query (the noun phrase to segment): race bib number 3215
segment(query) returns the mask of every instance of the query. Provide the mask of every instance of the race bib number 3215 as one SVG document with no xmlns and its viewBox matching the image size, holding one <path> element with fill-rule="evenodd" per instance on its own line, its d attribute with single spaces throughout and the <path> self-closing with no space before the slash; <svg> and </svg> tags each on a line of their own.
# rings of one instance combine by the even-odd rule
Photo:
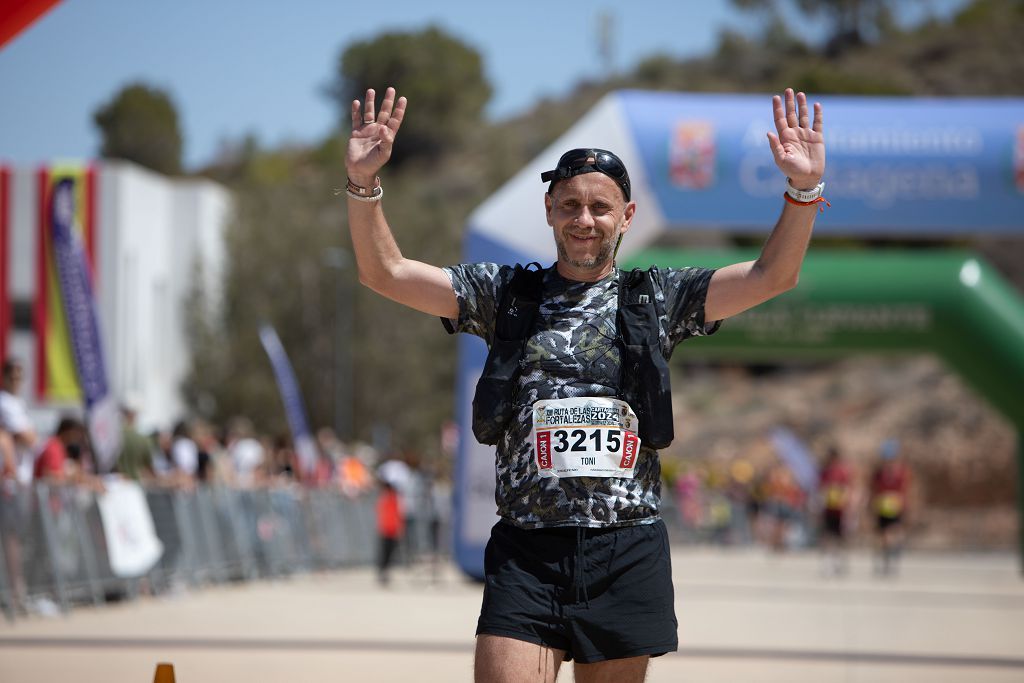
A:
<svg viewBox="0 0 1024 683">
<path fill-rule="evenodd" d="M 580 397 L 537 401 L 533 407 L 533 443 L 539 474 L 546 477 L 607 477 L 632 478 L 640 447 L 637 417 L 626 402 L 615 398 L 599 397 Z"/>
</svg>

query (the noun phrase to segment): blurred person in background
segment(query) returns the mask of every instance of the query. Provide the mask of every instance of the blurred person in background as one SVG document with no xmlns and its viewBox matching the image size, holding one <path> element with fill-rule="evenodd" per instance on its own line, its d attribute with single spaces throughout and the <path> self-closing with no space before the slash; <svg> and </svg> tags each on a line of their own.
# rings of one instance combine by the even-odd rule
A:
<svg viewBox="0 0 1024 683">
<path fill-rule="evenodd" d="M 415 559 L 419 549 L 418 542 L 422 531 L 422 519 L 427 509 L 425 498 L 427 494 L 422 475 L 418 467 L 418 456 L 409 450 L 399 456 L 391 456 L 378 467 L 377 475 L 380 480 L 386 481 L 393 486 L 399 496 L 403 517 L 403 530 L 401 548 L 403 561 L 407 566 Z"/>
<path fill-rule="evenodd" d="M 177 484 L 186 487 L 195 486 L 199 469 L 199 450 L 192 436 L 192 430 L 190 422 L 186 420 L 180 420 L 172 430 L 170 449 L 170 461 L 174 468 L 174 478 Z"/>
<path fill-rule="evenodd" d="M 845 575 L 848 571 L 848 561 L 846 549 L 846 534 L 849 523 L 848 513 L 853 499 L 853 476 L 849 465 L 836 445 L 828 448 L 825 461 L 820 471 L 818 493 L 821 506 L 821 533 L 820 542 L 823 555 L 823 574 L 828 575 Z"/>
<path fill-rule="evenodd" d="M 320 489 L 335 485 L 336 479 L 337 464 L 339 456 L 338 451 L 340 447 L 331 428 L 322 428 L 317 431 L 315 444 L 316 448 L 317 458 L 312 471 L 305 473 L 304 482 L 309 487 Z"/>
<path fill-rule="evenodd" d="M 869 482 L 870 506 L 876 521 L 876 544 L 875 573 L 881 576 L 898 575 L 900 556 L 905 538 L 904 533 L 907 516 L 911 477 L 909 466 L 901 456 L 899 442 L 894 439 L 887 439 L 881 446 L 878 460 L 871 474 Z"/>
<path fill-rule="evenodd" d="M 430 493 L 429 537 L 431 553 L 437 558 L 447 554 L 448 538 L 450 530 L 452 510 L 452 490 L 451 483 L 447 475 L 438 473 L 434 470 L 428 481 L 428 489 Z"/>
<path fill-rule="evenodd" d="M 795 286 L 822 196 L 825 153 L 820 104 L 810 109 L 804 95 L 790 90 L 772 100 L 776 131 L 766 134 L 769 147 L 788 184 L 781 214 L 758 259 L 714 270 L 699 268 L 640 270 L 636 285 L 646 290 L 620 307 L 615 253 L 637 210 L 625 165 L 612 152 L 590 148 L 570 150 L 540 179 L 550 185 L 542 198 L 559 256 L 553 268 L 518 277 L 536 284 L 536 316 L 516 359 L 500 352 L 492 356 L 474 430 L 496 446 L 496 499 L 499 518 L 484 554 L 485 592 L 477 632 L 475 674 L 478 681 L 554 681 L 563 659 L 575 659 L 576 680 L 643 681 L 650 658 L 678 649 L 667 529 L 660 518 L 660 462 L 649 436 L 655 433 L 659 446 L 673 440 L 667 357 L 681 340 L 717 331 L 718 322 L 759 304 Z M 373 89 L 352 103 L 352 132 L 346 152 L 348 222 L 361 282 L 382 295 L 419 311 L 441 317 L 448 331 L 471 333 L 493 343 L 498 325 L 520 320 L 503 301 L 515 269 L 497 264 L 465 264 L 444 269 L 403 257 L 384 215 L 378 171 L 387 163 L 408 103 L 388 87 L 378 114 Z M 573 398 L 588 399 L 609 407 L 624 441 L 579 443 L 594 461 L 570 460 L 567 431 L 562 449 L 552 435 L 551 466 L 539 471 L 532 438 L 536 401 L 567 415 Z M 625 449 L 628 476 L 611 476 Z M 558 604 L 571 594 L 572 617 L 562 617 Z M 625 328 L 632 345 L 618 335 L 620 317 L 631 321 Z M 650 372 L 622 373 L 624 361 Z M 588 576 L 585 565 L 602 568 Z M 599 437 L 601 424 L 588 430 Z"/>
<path fill-rule="evenodd" d="M 402 454 L 402 459 L 408 466 L 408 476 L 405 490 L 399 492 L 402 496 L 404 519 L 403 552 L 406 565 L 418 559 L 428 542 L 430 512 L 432 504 L 429 482 L 422 468 L 422 459 L 418 451 L 408 450 Z"/>
<path fill-rule="evenodd" d="M 20 395 L 24 380 L 24 371 L 20 362 L 10 358 L 3 363 L 0 373 L 0 427 L 13 437 L 16 453 L 16 481 L 26 486 L 32 481 L 35 455 L 34 450 L 37 444 L 37 434 L 29 417 L 24 401 Z"/>
<path fill-rule="evenodd" d="M 171 483 L 175 474 L 175 470 L 171 454 L 171 450 L 173 439 L 169 432 L 159 429 L 154 429 L 148 436 L 153 470 L 159 483 L 166 485 Z"/>
<path fill-rule="evenodd" d="M 227 456 L 219 437 L 217 428 L 204 420 L 198 419 L 194 421 L 192 431 L 197 450 L 197 465 L 196 480 L 206 485 L 229 483 L 231 479 L 230 466 Z"/>
<path fill-rule="evenodd" d="M 402 507 L 401 499 L 395 486 L 387 480 L 381 480 L 381 487 L 376 506 L 377 526 L 379 542 L 378 569 L 378 581 L 383 587 L 390 584 L 390 569 L 397 549 L 405 533 L 404 522 L 405 516 Z"/>
<path fill-rule="evenodd" d="M 731 544 L 738 545 L 749 545 L 752 541 L 751 519 L 755 515 L 750 511 L 753 504 L 753 483 L 755 471 L 753 466 L 747 459 L 739 458 L 730 463 L 729 470 L 729 481 L 727 485 L 726 494 L 731 506 L 729 539 Z"/>
<path fill-rule="evenodd" d="M 710 462 L 705 470 L 704 491 L 706 513 L 705 538 L 713 544 L 718 545 L 726 545 L 729 541 L 731 524 L 732 506 L 728 497 L 728 488 L 729 480 L 725 470 L 718 462 Z"/>
<path fill-rule="evenodd" d="M 4 567 L 10 586 L 10 594 L 14 609 L 22 613 L 27 609 L 27 591 L 23 571 L 21 547 L 21 536 L 25 531 L 28 510 L 23 508 L 20 497 L 28 498 L 27 492 L 20 494 L 17 473 L 17 455 L 14 437 L 6 429 L 0 428 L 0 538 L 3 544 Z"/>
<path fill-rule="evenodd" d="M 325 453 L 333 464 L 332 467 L 336 468 L 344 454 L 345 450 L 344 446 L 338 438 L 334 430 L 330 427 L 322 427 L 316 431 L 316 441 L 321 451 Z"/>
<path fill-rule="evenodd" d="M 680 521 L 688 534 L 696 538 L 704 522 L 705 514 L 703 491 L 703 484 L 700 469 L 692 463 L 688 463 L 677 475 L 674 485 L 676 500 Z"/>
<path fill-rule="evenodd" d="M 152 452 L 149 440 L 137 430 L 136 423 L 137 413 L 134 403 L 126 401 L 121 407 L 122 425 L 122 432 L 121 449 L 115 465 L 115 471 L 128 479 L 144 482 L 151 482 L 155 477 Z"/>
<path fill-rule="evenodd" d="M 789 545 L 791 533 L 801 518 L 801 512 L 804 501 L 804 494 L 789 467 L 782 463 L 776 463 L 769 471 L 763 488 L 765 521 L 768 525 L 768 542 L 771 549 L 777 552 L 785 551 Z"/>
<path fill-rule="evenodd" d="M 33 478 L 35 451 L 37 435 L 20 394 L 24 379 L 24 371 L 20 362 L 14 359 L 6 359 L 0 369 L 0 429 L 5 435 L 4 441 L 7 446 L 5 473 L 0 494 L 0 530 L 3 536 L 3 550 L 10 577 L 12 591 L 16 607 L 23 610 L 27 603 L 27 595 L 23 572 L 22 544 L 23 536 L 27 533 L 31 510 L 30 486 Z"/>
<path fill-rule="evenodd" d="M 101 477 L 96 472 L 95 461 L 91 452 L 88 432 L 83 422 L 76 417 L 64 416 L 60 421 L 54 434 L 46 441 L 35 462 L 34 471 L 34 479 L 57 485 L 69 484 L 86 488 L 101 494 L 104 490 Z"/>
<path fill-rule="evenodd" d="M 234 484 L 239 487 L 248 489 L 262 483 L 262 467 L 266 458 L 266 454 L 263 444 L 253 436 L 253 427 L 251 421 L 244 417 L 236 417 L 229 420 L 226 448 L 232 467 Z"/>
<path fill-rule="evenodd" d="M 80 466 L 82 446 L 85 440 L 85 426 L 76 418 L 66 416 L 61 419 L 55 432 L 46 442 L 36 459 L 34 469 L 34 478 L 56 484 L 77 483 L 85 473 Z M 70 456 L 75 453 L 75 457 Z"/>
<path fill-rule="evenodd" d="M 373 480 L 370 470 L 363 461 L 353 450 L 341 456 L 338 468 L 338 480 L 341 492 L 351 498 L 356 498 L 368 492 L 372 487 Z"/>
<path fill-rule="evenodd" d="M 293 448 L 290 437 L 284 434 L 280 434 L 274 440 L 274 447 L 271 462 L 271 469 L 272 475 L 280 483 L 291 483 L 296 481 L 298 468 L 297 463 L 297 455 Z"/>
</svg>

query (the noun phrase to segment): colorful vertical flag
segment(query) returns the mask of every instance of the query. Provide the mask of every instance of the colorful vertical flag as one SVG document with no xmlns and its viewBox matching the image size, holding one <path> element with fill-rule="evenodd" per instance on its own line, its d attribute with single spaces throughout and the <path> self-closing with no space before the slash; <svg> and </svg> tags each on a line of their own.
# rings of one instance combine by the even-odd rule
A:
<svg viewBox="0 0 1024 683">
<path fill-rule="evenodd" d="M 72 389 L 77 388 L 79 400 L 84 400 L 91 439 L 99 471 L 112 469 L 120 448 L 121 429 L 117 403 L 109 388 L 103 347 L 93 289 L 90 245 L 94 243 L 93 197 L 95 182 L 90 170 L 71 169 L 48 173 L 42 205 L 42 253 L 45 258 L 45 290 L 39 294 L 45 306 L 37 324 L 42 321 L 44 361 L 39 363 L 47 374 L 40 385 L 48 398 L 73 398 Z"/>
<path fill-rule="evenodd" d="M 268 324 L 263 324 L 259 330 L 260 340 L 270 360 L 279 389 L 293 439 L 301 473 L 305 475 L 311 473 L 315 470 L 317 459 L 317 449 L 309 429 L 306 411 L 299 386 L 286 352 L 274 328 Z"/>
<path fill-rule="evenodd" d="M 64 165 L 41 169 L 38 174 L 39 224 L 38 236 L 37 293 L 35 312 L 36 344 L 36 392 L 39 400 L 62 402 L 79 402 L 84 398 L 75 367 L 71 338 L 69 333 L 63 295 L 58 278 L 53 245 L 53 204 L 54 188 L 64 180 L 70 183 L 73 215 L 69 217 L 72 232 L 84 245 L 91 279 L 95 239 L 95 174 L 92 168 L 79 165 Z"/>
</svg>

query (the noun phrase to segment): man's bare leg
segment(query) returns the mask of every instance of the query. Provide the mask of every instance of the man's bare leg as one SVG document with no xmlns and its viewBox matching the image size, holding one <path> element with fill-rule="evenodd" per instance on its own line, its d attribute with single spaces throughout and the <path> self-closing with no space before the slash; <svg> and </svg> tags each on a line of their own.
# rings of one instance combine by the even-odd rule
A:
<svg viewBox="0 0 1024 683">
<path fill-rule="evenodd" d="M 485 634 L 477 637 L 475 656 L 475 683 L 554 683 L 564 655 L 564 651 L 506 637 Z"/>
<path fill-rule="evenodd" d="M 635 657 L 610 660 L 588 664 L 575 663 L 574 667 L 575 681 L 579 683 L 642 683 L 645 679 L 650 657 L 646 655 Z"/>
</svg>

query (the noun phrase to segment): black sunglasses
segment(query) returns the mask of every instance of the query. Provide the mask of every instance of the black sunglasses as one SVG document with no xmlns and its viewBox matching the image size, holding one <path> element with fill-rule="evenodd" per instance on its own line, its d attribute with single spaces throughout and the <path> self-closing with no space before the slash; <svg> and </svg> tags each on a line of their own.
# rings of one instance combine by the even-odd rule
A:
<svg viewBox="0 0 1024 683">
<path fill-rule="evenodd" d="M 613 153 L 606 150 L 595 148 L 578 148 L 569 151 L 561 156 L 554 170 L 544 172 L 540 175 L 542 182 L 551 182 L 553 186 L 556 181 L 591 172 L 601 172 L 614 180 L 622 190 L 627 201 L 631 200 L 631 187 L 628 173 L 622 161 Z"/>
</svg>

